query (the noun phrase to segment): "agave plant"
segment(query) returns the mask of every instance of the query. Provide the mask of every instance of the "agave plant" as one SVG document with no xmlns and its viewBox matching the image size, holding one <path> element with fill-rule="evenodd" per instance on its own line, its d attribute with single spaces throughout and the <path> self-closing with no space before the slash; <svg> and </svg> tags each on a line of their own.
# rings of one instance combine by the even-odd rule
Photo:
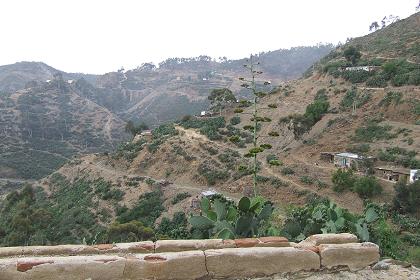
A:
<svg viewBox="0 0 420 280">
<path fill-rule="evenodd" d="M 190 217 L 190 223 L 194 229 L 201 233 L 205 237 L 228 239 L 240 237 L 245 237 L 260 236 L 266 227 L 273 212 L 273 207 L 271 203 L 260 197 L 255 197 L 251 199 L 247 197 L 242 197 L 237 206 L 233 204 L 218 198 L 213 201 L 206 198 L 201 199 L 201 209 L 202 215 Z"/>
</svg>

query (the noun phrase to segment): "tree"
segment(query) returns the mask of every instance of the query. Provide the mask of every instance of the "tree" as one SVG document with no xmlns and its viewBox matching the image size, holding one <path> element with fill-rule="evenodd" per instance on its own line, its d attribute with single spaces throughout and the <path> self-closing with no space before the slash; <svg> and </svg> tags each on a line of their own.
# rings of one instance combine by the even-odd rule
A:
<svg viewBox="0 0 420 280">
<path fill-rule="evenodd" d="M 244 109 L 240 108 L 235 109 L 236 113 L 250 114 L 252 125 L 246 125 L 242 128 L 249 131 L 253 134 L 253 140 L 252 147 L 245 156 L 246 157 L 253 158 L 253 188 L 254 196 L 257 196 L 258 192 L 257 187 L 257 174 L 259 170 L 257 159 L 257 155 L 267 149 L 271 148 L 271 144 L 259 144 L 259 139 L 267 137 L 275 137 L 279 136 L 279 133 L 274 131 L 268 133 L 268 135 L 260 135 L 261 124 L 265 122 L 271 122 L 270 118 L 261 115 L 261 110 L 266 109 L 272 109 L 277 108 L 277 104 L 270 104 L 265 108 L 259 107 L 260 99 L 266 96 L 264 92 L 257 90 L 257 83 L 256 78 L 263 73 L 257 69 L 259 62 L 256 62 L 254 57 L 251 55 L 244 67 L 250 72 L 250 78 L 246 79 L 242 77 L 238 79 L 244 83 L 240 86 L 251 91 L 253 97 L 251 101 L 247 102 L 253 107 L 252 113 L 244 113 Z M 230 141 L 234 142 L 238 142 L 242 139 L 237 135 L 230 138 Z M 265 86 L 270 85 L 270 82 L 266 81 L 261 83 Z"/>
<path fill-rule="evenodd" d="M 372 22 L 369 28 L 369 31 L 376 31 L 380 27 L 377 21 L 373 21 L 375 22 Z"/>
<path fill-rule="evenodd" d="M 420 180 L 417 180 L 412 183 L 408 184 L 405 182 L 398 182 L 395 187 L 396 194 L 394 198 L 394 209 L 402 213 L 406 213 L 415 214 L 420 210 Z"/>
<path fill-rule="evenodd" d="M 136 126 L 133 121 L 131 121 L 131 120 L 127 122 L 125 127 L 125 131 L 131 134 L 132 134 L 133 137 L 138 134 L 145 130 L 149 129 L 149 127 L 143 122 Z"/>
<path fill-rule="evenodd" d="M 360 50 L 359 52 L 355 47 L 351 46 L 344 51 L 344 57 L 345 57 L 347 61 L 349 61 L 354 65 L 356 64 L 357 60 L 359 60 L 361 56 Z"/>
<path fill-rule="evenodd" d="M 382 186 L 381 186 L 376 178 L 372 176 L 364 176 L 357 179 L 354 184 L 353 191 L 359 194 L 360 197 L 365 198 L 369 198 L 373 196 L 382 192 Z"/>
<path fill-rule="evenodd" d="M 347 170 L 342 169 L 338 169 L 337 171 L 333 173 L 332 177 L 333 187 L 334 191 L 338 192 L 342 192 L 344 190 L 351 190 L 353 187 L 355 182 L 355 178 L 351 169 Z"/>
<path fill-rule="evenodd" d="M 226 88 L 223 88 L 219 89 L 213 89 L 208 97 L 210 101 L 212 106 L 212 110 L 219 110 L 220 115 L 221 114 L 223 109 L 230 103 L 232 103 L 236 102 L 236 98 L 232 91 Z"/>
</svg>

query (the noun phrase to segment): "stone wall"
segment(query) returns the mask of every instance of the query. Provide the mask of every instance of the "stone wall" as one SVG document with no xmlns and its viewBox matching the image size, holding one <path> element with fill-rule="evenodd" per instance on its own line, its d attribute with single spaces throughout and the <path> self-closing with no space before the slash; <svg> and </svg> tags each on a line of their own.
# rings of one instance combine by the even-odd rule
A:
<svg viewBox="0 0 420 280">
<path fill-rule="evenodd" d="M 228 240 L 215 239 L 207 240 L 163 240 L 155 242 L 148 241 L 142 242 L 97 245 L 93 246 L 80 245 L 6 247 L 0 248 L 0 280 L 55 279 L 75 279 L 108 280 L 123 279 L 127 280 L 142 279 L 224 279 L 268 276 L 272 275 L 302 271 L 312 271 L 342 267 L 352 270 L 359 270 L 377 262 L 379 258 L 379 247 L 372 243 L 359 243 L 356 237 L 351 234 L 322 234 L 312 236 L 299 243 L 293 243 L 282 237 L 269 237 Z"/>
</svg>

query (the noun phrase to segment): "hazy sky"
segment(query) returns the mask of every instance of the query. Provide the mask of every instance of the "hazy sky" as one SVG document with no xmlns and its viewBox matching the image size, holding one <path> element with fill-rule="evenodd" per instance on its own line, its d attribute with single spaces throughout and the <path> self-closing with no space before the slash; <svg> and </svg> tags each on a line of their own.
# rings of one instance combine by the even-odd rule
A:
<svg viewBox="0 0 420 280">
<path fill-rule="evenodd" d="M 214 57 L 225 56 L 229 58 L 241 58 L 253 53 L 302 45 L 313 45 L 320 42 L 332 42 L 345 41 L 347 37 L 354 37 L 366 34 L 370 23 L 375 20 L 380 21 L 384 15 L 394 14 L 404 18 L 414 13 L 419 0 L 311 0 L 151 0 L 145 1 L 135 0 L 0 0 L 0 65 L 13 63 L 19 61 L 42 61 L 54 67 L 67 72 L 103 73 L 116 70 L 122 66 L 128 69 L 136 67 L 142 63 L 151 61 L 156 63 L 169 57 L 189 57 L 204 54 Z"/>
</svg>

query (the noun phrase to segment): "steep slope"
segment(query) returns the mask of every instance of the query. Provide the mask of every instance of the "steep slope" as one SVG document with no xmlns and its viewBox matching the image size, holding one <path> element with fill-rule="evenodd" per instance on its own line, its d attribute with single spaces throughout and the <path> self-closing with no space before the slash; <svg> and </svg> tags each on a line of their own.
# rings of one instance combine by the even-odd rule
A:
<svg viewBox="0 0 420 280">
<path fill-rule="evenodd" d="M 0 96 L 0 150 L 0 177 L 13 178 L 40 178 L 52 172 L 75 154 L 82 152 L 86 153 L 105 150 L 113 148 L 115 144 L 123 140 L 125 136 L 123 132 L 124 122 L 109 111 L 89 100 L 80 96 L 75 88 L 57 76 L 57 78 L 48 83 L 33 84 L 33 87 Z"/>
</svg>

